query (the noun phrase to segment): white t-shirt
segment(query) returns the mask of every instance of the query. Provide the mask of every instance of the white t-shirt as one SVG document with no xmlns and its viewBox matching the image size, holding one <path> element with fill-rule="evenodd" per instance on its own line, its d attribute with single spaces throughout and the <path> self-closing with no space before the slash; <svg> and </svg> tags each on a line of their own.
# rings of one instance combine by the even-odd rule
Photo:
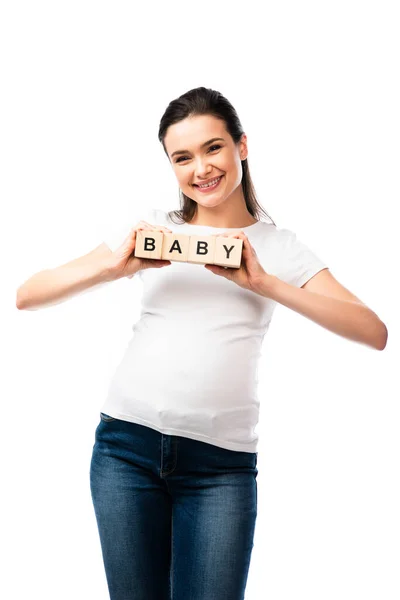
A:
<svg viewBox="0 0 400 600">
<path fill-rule="evenodd" d="M 259 416 L 258 383 L 258 365 L 263 339 L 268 329 L 276 302 L 243 288 L 232 282 L 205 269 L 203 265 L 173 261 L 167 267 L 142 270 L 137 273 L 143 284 L 142 307 L 140 318 L 133 326 L 133 335 L 112 379 L 101 411 L 113 417 L 146 426 L 165 434 L 182 436 L 236 451 L 257 452 L 258 435 L 255 431 Z M 242 229 L 255 249 L 265 271 L 298 288 L 327 265 L 321 260 L 288 229 L 281 229 L 268 222 L 260 221 Z M 154 225 L 162 225 L 176 232 L 192 235 L 221 233 L 230 229 L 187 224 L 177 225 L 169 219 L 167 212 L 157 209 L 144 210 L 143 216 L 110 233 L 104 240 L 113 251 L 123 242 L 132 227 L 142 219 Z"/>
</svg>

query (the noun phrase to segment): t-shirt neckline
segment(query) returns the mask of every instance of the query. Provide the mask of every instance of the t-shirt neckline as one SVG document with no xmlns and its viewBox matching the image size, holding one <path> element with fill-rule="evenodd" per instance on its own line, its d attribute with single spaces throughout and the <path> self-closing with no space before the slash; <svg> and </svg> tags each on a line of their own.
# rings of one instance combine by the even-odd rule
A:
<svg viewBox="0 0 400 600">
<path fill-rule="evenodd" d="M 248 226 L 242 227 L 230 227 L 232 228 L 224 227 L 217 227 L 209 225 L 200 225 L 189 223 L 182 223 L 178 224 L 174 223 L 172 224 L 177 225 L 184 227 L 198 228 L 199 229 L 227 231 L 235 231 L 239 230 L 248 231 L 252 230 L 259 226 L 263 221 L 259 220 L 254 223 Z"/>
</svg>

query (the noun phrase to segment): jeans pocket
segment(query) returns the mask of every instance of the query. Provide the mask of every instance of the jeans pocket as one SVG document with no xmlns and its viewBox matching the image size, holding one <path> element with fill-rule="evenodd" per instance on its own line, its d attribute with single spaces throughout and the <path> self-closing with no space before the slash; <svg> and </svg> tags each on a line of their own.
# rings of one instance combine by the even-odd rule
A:
<svg viewBox="0 0 400 600">
<path fill-rule="evenodd" d="M 107 413 L 100 412 L 100 417 L 102 421 L 110 422 L 115 420 L 117 419 L 111 416 L 106 414 Z"/>
</svg>

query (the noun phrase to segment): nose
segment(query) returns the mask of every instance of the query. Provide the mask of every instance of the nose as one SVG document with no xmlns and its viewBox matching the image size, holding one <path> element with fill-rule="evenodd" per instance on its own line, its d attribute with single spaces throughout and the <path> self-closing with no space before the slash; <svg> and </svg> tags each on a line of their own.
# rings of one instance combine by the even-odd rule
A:
<svg viewBox="0 0 400 600">
<path fill-rule="evenodd" d="M 209 163 L 209 159 L 207 158 L 198 158 L 195 163 L 195 177 L 199 179 L 207 178 L 210 174 L 212 171 L 212 167 Z"/>
</svg>

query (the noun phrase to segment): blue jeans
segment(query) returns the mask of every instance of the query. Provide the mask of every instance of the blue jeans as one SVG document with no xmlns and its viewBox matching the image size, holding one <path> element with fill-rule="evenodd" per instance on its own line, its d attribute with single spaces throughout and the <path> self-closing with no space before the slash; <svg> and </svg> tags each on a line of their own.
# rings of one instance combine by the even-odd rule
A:
<svg viewBox="0 0 400 600">
<path fill-rule="evenodd" d="M 257 453 L 227 450 L 208 443 L 179 436 L 167 435 L 142 425 L 114 418 L 100 412 L 100 421 L 96 429 L 90 468 L 90 487 L 98 528 L 110 600 L 243 600 L 251 557 L 257 512 Z"/>
</svg>

